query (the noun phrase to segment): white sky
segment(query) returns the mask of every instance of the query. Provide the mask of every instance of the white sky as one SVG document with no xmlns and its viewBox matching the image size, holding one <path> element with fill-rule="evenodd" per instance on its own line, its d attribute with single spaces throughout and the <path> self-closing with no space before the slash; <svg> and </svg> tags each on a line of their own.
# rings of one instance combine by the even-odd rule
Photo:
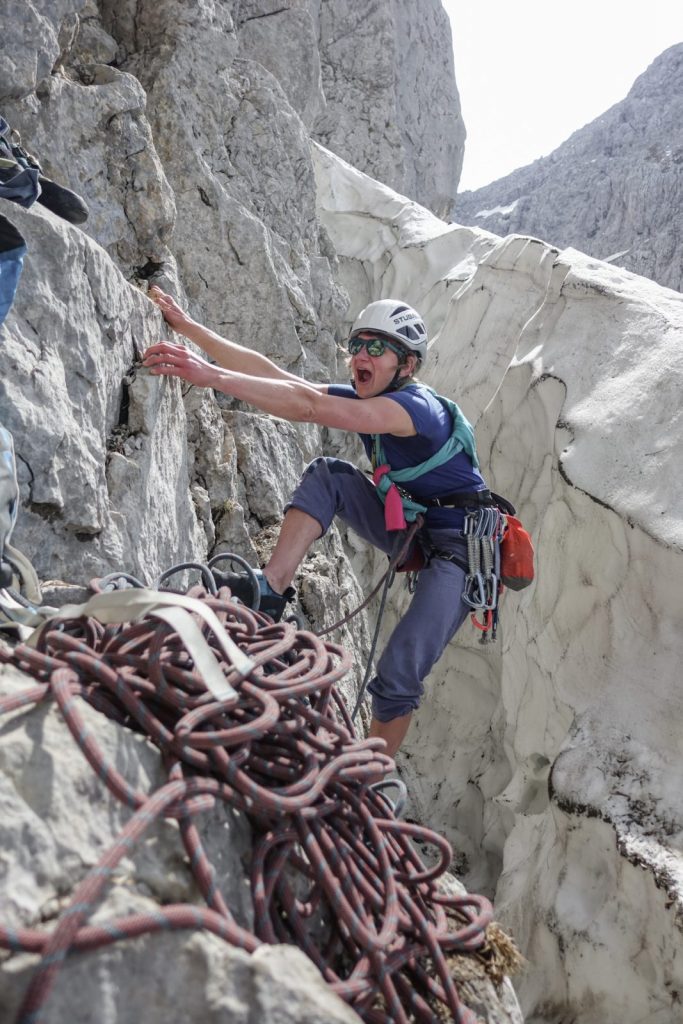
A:
<svg viewBox="0 0 683 1024">
<path fill-rule="evenodd" d="M 625 97 L 636 79 L 667 47 L 683 41 L 683 0 L 524 0 L 442 0 L 451 22 L 455 59 L 455 73 L 467 135 L 460 191 L 479 188 L 552 151 L 576 131 Z"/>
</svg>

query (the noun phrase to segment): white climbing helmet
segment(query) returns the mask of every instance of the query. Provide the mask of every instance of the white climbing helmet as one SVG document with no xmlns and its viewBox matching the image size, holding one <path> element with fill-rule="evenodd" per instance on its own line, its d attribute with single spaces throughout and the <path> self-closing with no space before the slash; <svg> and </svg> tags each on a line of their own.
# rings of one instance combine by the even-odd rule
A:
<svg viewBox="0 0 683 1024">
<path fill-rule="evenodd" d="M 349 340 L 364 331 L 376 331 L 397 340 L 409 351 L 417 355 L 421 362 L 425 361 L 427 353 L 427 331 L 423 320 L 415 310 L 400 300 L 392 299 L 385 299 L 370 303 L 360 312 L 353 325 Z"/>
</svg>

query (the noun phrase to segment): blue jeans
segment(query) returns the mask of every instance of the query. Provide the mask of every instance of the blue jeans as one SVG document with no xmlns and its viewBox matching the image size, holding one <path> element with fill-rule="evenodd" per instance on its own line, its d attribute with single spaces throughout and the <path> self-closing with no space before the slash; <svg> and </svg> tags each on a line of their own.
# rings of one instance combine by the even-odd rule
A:
<svg viewBox="0 0 683 1024">
<path fill-rule="evenodd" d="M 0 326 L 3 323 L 12 304 L 23 265 L 23 259 L 26 252 L 26 247 L 22 236 L 6 218 L 0 214 Z"/>
<path fill-rule="evenodd" d="M 383 722 L 405 715 L 418 707 L 424 690 L 423 682 L 471 610 L 461 599 L 466 571 L 452 562 L 437 557 L 420 571 L 416 590 L 408 609 L 392 633 L 377 665 L 377 673 L 369 685 L 375 718 Z M 306 469 L 286 508 L 296 508 L 316 518 L 325 534 L 335 515 L 353 528 L 356 533 L 387 554 L 393 550 L 395 534 L 386 531 L 383 506 L 370 479 L 350 463 L 341 460 L 321 457 L 313 461 Z M 446 529 L 430 530 L 425 527 L 420 538 L 425 545 L 446 553 L 457 555 L 465 565 L 468 552 L 460 531 Z"/>
</svg>

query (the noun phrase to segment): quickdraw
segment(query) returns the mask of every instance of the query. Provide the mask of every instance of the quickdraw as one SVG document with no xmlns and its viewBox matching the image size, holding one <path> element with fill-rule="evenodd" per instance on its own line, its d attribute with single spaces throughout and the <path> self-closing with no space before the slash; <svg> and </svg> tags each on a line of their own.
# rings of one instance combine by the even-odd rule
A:
<svg viewBox="0 0 683 1024">
<path fill-rule="evenodd" d="M 500 542 L 505 531 L 506 517 L 497 507 L 485 507 L 467 511 L 463 526 L 463 535 L 466 539 L 468 552 L 468 568 L 461 600 L 473 609 L 471 619 L 474 626 L 482 632 L 481 643 L 495 642 L 498 619 L 498 599 L 501 591 L 500 576 Z M 478 611 L 484 612 L 482 622 L 477 617 Z"/>
</svg>

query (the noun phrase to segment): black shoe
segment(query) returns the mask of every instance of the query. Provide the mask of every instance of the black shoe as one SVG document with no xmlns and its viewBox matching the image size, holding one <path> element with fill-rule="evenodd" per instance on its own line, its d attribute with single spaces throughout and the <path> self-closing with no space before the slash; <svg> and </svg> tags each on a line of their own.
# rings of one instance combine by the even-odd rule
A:
<svg viewBox="0 0 683 1024">
<path fill-rule="evenodd" d="M 247 573 L 222 572 L 212 567 L 212 572 L 218 587 L 228 586 L 232 595 L 249 608 L 254 609 L 256 602 L 256 584 L 258 584 L 258 595 L 260 599 L 258 610 L 263 612 L 269 616 L 276 622 L 280 621 L 288 602 L 295 598 L 296 592 L 293 587 L 287 587 L 283 594 L 279 594 L 272 589 L 261 569 L 252 570 L 254 579 Z"/>
<path fill-rule="evenodd" d="M 73 191 L 52 181 L 41 174 L 39 180 L 41 192 L 36 201 L 52 212 L 69 222 L 76 225 L 81 224 L 87 220 L 89 215 L 89 210 L 83 199 Z"/>
</svg>

